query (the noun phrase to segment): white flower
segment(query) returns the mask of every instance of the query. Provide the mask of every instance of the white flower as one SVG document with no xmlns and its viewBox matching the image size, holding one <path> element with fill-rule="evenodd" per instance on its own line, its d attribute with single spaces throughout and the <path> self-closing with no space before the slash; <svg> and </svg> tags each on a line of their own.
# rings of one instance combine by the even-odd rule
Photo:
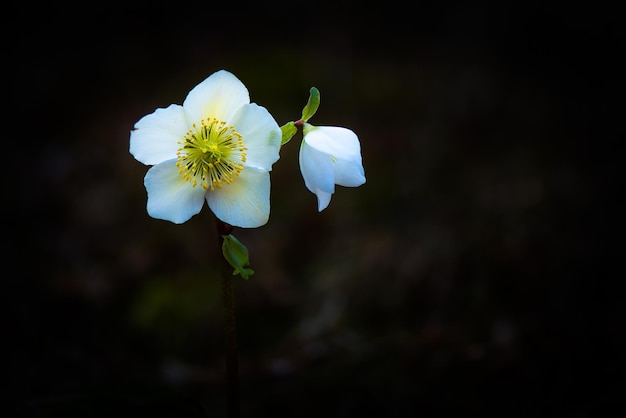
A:
<svg viewBox="0 0 626 418">
<path fill-rule="evenodd" d="M 273 118 L 265 108 L 250 102 L 248 90 L 232 73 L 222 70 L 208 77 L 189 92 L 182 105 L 173 104 L 166 108 L 160 108 L 140 119 L 130 134 L 130 153 L 139 161 L 147 165 L 154 165 L 147 172 L 144 181 L 148 196 L 147 205 L 148 214 L 154 218 L 167 220 L 177 224 L 185 222 L 202 209 L 205 200 L 217 218 L 230 225 L 248 228 L 258 227 L 268 222 L 270 209 L 270 180 L 269 171 L 278 159 L 281 142 L 281 130 Z"/>
<path fill-rule="evenodd" d="M 318 212 L 324 210 L 329 204 L 335 189 L 335 184 L 348 187 L 356 187 L 365 183 L 365 178 L 359 139 L 353 131 L 342 127 L 317 127 L 304 122 L 304 137 L 300 147 L 299 158 L 300 169 L 307 188 L 317 196 L 318 204 Z"/>
</svg>

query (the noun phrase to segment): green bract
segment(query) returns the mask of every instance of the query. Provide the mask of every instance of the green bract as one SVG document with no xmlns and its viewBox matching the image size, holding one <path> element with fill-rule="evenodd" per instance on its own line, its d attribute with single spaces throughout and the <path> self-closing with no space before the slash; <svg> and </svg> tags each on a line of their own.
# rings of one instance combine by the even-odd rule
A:
<svg viewBox="0 0 626 418">
<path fill-rule="evenodd" d="M 310 95 L 307 104 L 304 108 L 302 112 L 302 118 L 301 118 L 303 122 L 307 122 L 316 112 L 319 106 L 320 102 L 320 94 L 318 89 L 313 86 L 310 90 Z"/>
<path fill-rule="evenodd" d="M 249 259 L 248 250 L 245 245 L 244 245 L 232 235 L 223 235 L 222 253 L 230 265 L 234 268 L 233 275 L 240 274 L 244 279 L 248 279 L 255 272 L 249 268 Z"/>
<path fill-rule="evenodd" d="M 297 131 L 297 127 L 296 127 L 294 122 L 292 121 L 291 121 L 282 126 L 281 127 L 282 135 L 282 139 L 281 146 L 285 144 L 290 141 Z"/>
</svg>

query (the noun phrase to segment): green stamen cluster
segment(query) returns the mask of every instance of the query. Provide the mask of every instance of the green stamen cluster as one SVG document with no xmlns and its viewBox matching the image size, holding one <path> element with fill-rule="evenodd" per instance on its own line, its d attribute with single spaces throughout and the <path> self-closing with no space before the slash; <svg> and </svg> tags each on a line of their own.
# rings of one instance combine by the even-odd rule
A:
<svg viewBox="0 0 626 418">
<path fill-rule="evenodd" d="M 242 137 L 233 127 L 213 118 L 209 118 L 201 121 L 201 127 L 193 124 L 191 129 L 186 133 L 180 147 L 177 152 L 179 172 L 185 180 L 191 182 L 194 187 L 199 184 L 205 189 L 222 188 L 224 184 L 231 184 L 243 169 L 243 164 L 246 160 L 246 148 L 243 143 Z"/>
</svg>

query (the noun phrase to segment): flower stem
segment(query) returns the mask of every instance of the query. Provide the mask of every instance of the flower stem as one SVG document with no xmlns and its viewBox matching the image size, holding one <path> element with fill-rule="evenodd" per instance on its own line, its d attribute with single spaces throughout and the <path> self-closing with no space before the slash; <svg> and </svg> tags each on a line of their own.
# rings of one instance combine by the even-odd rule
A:
<svg viewBox="0 0 626 418">
<path fill-rule="evenodd" d="M 234 295 L 232 267 L 222 255 L 221 250 L 223 242 L 223 236 L 231 233 L 233 229 L 232 225 L 227 224 L 216 218 L 220 257 L 222 261 L 222 278 L 225 348 L 225 353 L 227 404 L 227 418 L 240 418 L 239 383 L 239 370 L 237 344 L 236 321 L 235 300 Z"/>
</svg>

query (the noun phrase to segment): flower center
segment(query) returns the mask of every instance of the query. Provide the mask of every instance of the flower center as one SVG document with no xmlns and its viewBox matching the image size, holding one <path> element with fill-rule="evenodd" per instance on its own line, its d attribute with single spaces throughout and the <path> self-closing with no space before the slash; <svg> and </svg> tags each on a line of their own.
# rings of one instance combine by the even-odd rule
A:
<svg viewBox="0 0 626 418">
<path fill-rule="evenodd" d="M 227 126 L 225 122 L 211 118 L 202 121 L 199 128 L 195 123 L 185 135 L 177 152 L 179 172 L 185 180 L 191 182 L 194 187 L 199 184 L 205 189 L 213 190 L 233 182 L 243 169 L 243 164 L 246 160 L 246 148 L 243 143 L 242 137 L 231 125 Z"/>
</svg>

